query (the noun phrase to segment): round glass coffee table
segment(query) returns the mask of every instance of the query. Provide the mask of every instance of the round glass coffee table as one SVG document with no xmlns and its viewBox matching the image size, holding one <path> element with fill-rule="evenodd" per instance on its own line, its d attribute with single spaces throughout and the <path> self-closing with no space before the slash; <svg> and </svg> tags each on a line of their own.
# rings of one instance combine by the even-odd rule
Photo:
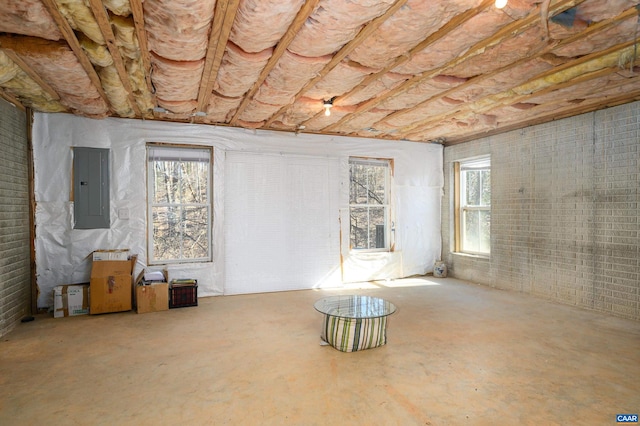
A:
<svg viewBox="0 0 640 426">
<path fill-rule="evenodd" d="M 387 317 L 396 311 L 396 306 L 390 302 L 380 298 L 358 295 L 341 295 L 325 297 L 315 302 L 314 308 L 324 314 L 324 318 L 321 336 L 322 340 L 340 351 L 349 352 L 374 348 L 386 344 L 386 333 Z"/>
</svg>

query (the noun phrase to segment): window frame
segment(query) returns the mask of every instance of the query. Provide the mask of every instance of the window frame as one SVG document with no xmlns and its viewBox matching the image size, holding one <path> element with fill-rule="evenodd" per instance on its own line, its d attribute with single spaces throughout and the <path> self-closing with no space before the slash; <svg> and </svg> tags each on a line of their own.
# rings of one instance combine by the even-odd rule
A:
<svg viewBox="0 0 640 426">
<path fill-rule="evenodd" d="M 454 185 L 454 252 L 485 257 L 490 257 L 491 253 L 491 223 L 489 218 L 489 251 L 481 251 L 466 249 L 463 245 L 465 238 L 465 226 L 464 222 L 465 212 L 482 211 L 487 211 L 491 215 L 491 194 L 489 194 L 489 204 L 466 204 L 466 184 L 465 173 L 469 171 L 478 171 L 487 170 L 491 171 L 491 155 L 482 155 L 484 156 L 475 157 L 457 161 L 453 163 Z M 482 192 L 479 197 L 482 201 Z"/>
<path fill-rule="evenodd" d="M 366 253 L 393 252 L 395 245 L 393 239 L 394 223 L 392 217 L 392 183 L 394 171 L 394 161 L 390 158 L 381 158 L 357 157 L 353 156 L 348 158 L 349 172 L 349 225 L 348 236 L 349 250 L 353 252 Z M 351 204 L 351 164 L 372 165 L 383 165 L 386 167 L 385 180 L 385 199 L 383 204 Z M 372 206 L 384 208 L 384 240 L 385 242 L 384 247 L 364 248 L 356 248 L 352 246 L 352 235 L 351 214 L 352 208 L 368 208 Z M 369 237 L 366 241 L 370 241 Z"/>
<path fill-rule="evenodd" d="M 157 143 L 147 143 L 146 150 L 146 162 L 147 170 L 146 174 L 147 184 L 147 251 L 148 255 L 147 264 L 152 265 L 196 263 L 212 262 L 213 249 L 212 245 L 213 219 L 213 147 L 202 145 L 187 145 L 155 142 Z M 166 150 L 168 154 L 172 151 L 184 150 L 186 151 L 191 150 L 208 151 L 208 155 L 205 154 L 208 167 L 207 175 L 206 202 L 202 203 L 154 203 L 155 196 L 154 181 L 154 171 L 153 164 L 154 160 L 151 156 L 153 150 L 161 151 Z M 207 253 L 206 257 L 190 258 L 183 257 L 172 259 L 155 259 L 155 252 L 154 230 L 153 211 L 154 207 L 163 207 L 180 206 L 187 206 L 206 207 L 207 211 L 206 215 L 207 219 Z M 169 154 L 164 158 L 170 158 Z M 182 247 L 180 251 L 182 255 Z"/>
</svg>

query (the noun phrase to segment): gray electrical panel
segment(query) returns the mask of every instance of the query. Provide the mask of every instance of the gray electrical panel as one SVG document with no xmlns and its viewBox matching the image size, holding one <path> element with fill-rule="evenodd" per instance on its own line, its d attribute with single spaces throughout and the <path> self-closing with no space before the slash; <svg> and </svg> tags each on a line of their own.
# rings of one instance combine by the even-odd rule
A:
<svg viewBox="0 0 640 426">
<path fill-rule="evenodd" d="M 110 228 L 110 211 L 109 162 L 109 149 L 74 147 L 73 152 L 74 202 L 74 212 L 75 220 L 74 229 Z"/>
</svg>

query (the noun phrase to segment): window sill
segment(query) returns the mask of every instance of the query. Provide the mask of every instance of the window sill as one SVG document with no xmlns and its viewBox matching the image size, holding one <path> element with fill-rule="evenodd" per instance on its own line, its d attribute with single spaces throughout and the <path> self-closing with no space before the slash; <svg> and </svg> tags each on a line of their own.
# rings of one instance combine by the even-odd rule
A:
<svg viewBox="0 0 640 426">
<path fill-rule="evenodd" d="M 476 254 L 460 252 L 451 252 L 452 255 L 457 256 L 478 259 L 490 260 L 490 255 Z"/>
</svg>

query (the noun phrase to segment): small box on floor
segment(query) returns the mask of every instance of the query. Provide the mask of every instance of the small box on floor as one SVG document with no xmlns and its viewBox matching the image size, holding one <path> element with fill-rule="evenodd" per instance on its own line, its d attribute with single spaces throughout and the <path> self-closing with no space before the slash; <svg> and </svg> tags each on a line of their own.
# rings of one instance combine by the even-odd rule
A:
<svg viewBox="0 0 640 426">
<path fill-rule="evenodd" d="M 152 273 L 146 273 L 142 271 L 136 280 L 134 296 L 134 303 L 138 314 L 153 312 L 164 311 L 169 309 L 169 305 L 168 301 L 169 297 L 168 284 L 164 274 L 160 271 Z"/>
<path fill-rule="evenodd" d="M 89 313 L 89 283 L 85 283 L 83 284 L 61 285 L 54 287 L 53 293 L 54 299 L 54 318 L 68 317 L 69 316 L 85 315 Z"/>
<path fill-rule="evenodd" d="M 138 314 L 168 310 L 168 283 L 154 283 L 147 285 L 141 285 L 136 287 L 136 311 Z"/>
<path fill-rule="evenodd" d="M 169 303 L 169 308 L 174 308 L 194 306 L 198 306 L 197 297 L 197 280 L 193 279 L 175 279 L 170 282 L 169 291 L 170 296 Z"/>
</svg>

